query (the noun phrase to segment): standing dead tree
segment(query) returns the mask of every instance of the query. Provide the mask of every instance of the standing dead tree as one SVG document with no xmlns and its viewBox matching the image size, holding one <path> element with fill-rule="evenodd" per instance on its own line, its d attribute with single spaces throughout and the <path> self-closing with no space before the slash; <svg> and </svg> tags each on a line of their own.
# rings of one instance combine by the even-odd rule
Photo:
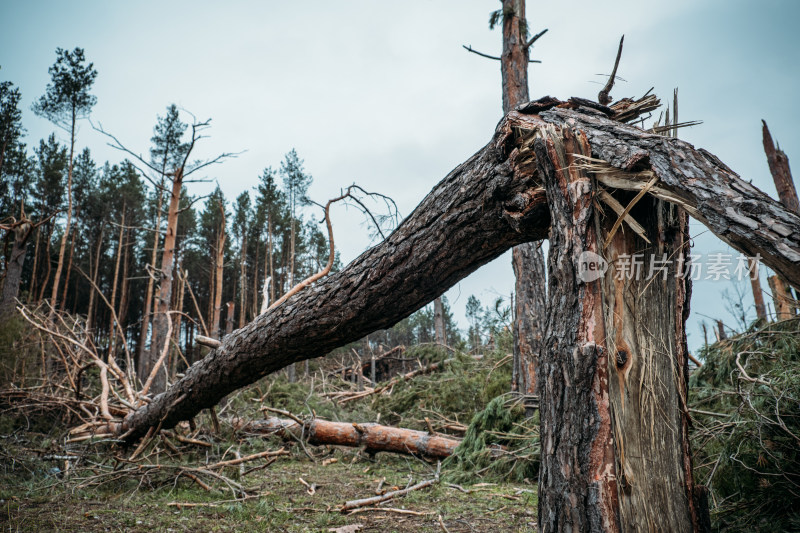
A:
<svg viewBox="0 0 800 533">
<path fill-rule="evenodd" d="M 53 215 L 35 224 L 26 216 L 23 205 L 19 220 L 13 217 L 0 222 L 0 229 L 7 231 L 5 246 L 11 245 L 11 249 L 5 266 L 4 273 L 2 294 L 0 294 L 0 318 L 14 310 L 22 278 L 22 272 L 28 244 L 31 236 L 36 228 L 47 222 Z"/>
<path fill-rule="evenodd" d="M 514 342 L 511 389 L 524 394 L 534 394 L 536 386 L 536 369 L 542 334 L 541 328 L 545 320 L 545 299 L 546 287 L 545 264 L 540 242 L 524 242 L 512 248 L 512 266 L 515 277 L 515 291 L 513 331 Z M 549 30 L 544 30 L 529 38 L 525 0 L 502 0 L 502 9 L 491 13 L 490 28 L 501 22 L 503 48 L 500 60 L 502 79 L 502 101 L 504 114 L 529 101 L 528 64 L 530 60 L 530 50 L 534 43 Z"/>
<path fill-rule="evenodd" d="M 190 175 L 202 169 L 236 155 L 231 153 L 224 153 L 208 160 L 190 163 L 190 157 L 198 142 L 205 137 L 202 132 L 210 127 L 210 119 L 200 122 L 192 115 L 193 120 L 190 127 L 191 135 L 189 140 L 181 149 L 173 171 L 165 175 L 163 163 L 160 169 L 123 145 L 116 137 L 100 128 L 95 128 L 112 140 L 110 145 L 133 156 L 144 168 L 166 179 L 170 184 L 168 189 L 162 183 L 150 180 L 157 189 L 158 194 L 165 193 L 169 195 L 166 229 L 164 235 L 160 269 L 154 268 L 158 289 L 153 309 L 152 332 L 149 351 L 142 353 L 139 363 L 140 377 L 152 375 L 155 368 L 164 364 L 165 359 L 161 353 L 169 349 L 171 325 L 169 314 L 171 310 L 175 269 L 175 251 L 179 216 L 183 209 L 180 204 L 184 184 L 196 181 L 187 179 Z M 167 382 L 167 367 L 163 366 L 155 375 L 152 387 L 153 393 L 159 393 L 165 390 Z M 143 176 L 147 177 L 147 172 L 140 168 Z M 156 228 L 156 242 L 158 242 L 158 228 Z M 144 331 L 142 343 L 146 335 Z"/>
<path fill-rule="evenodd" d="M 800 201 L 793 180 L 787 155 L 778 147 L 776 148 L 766 122 L 762 120 L 762 130 L 763 144 L 769 167 L 781 203 L 788 209 L 796 213 L 800 213 Z M 792 298 L 791 290 L 780 276 L 771 276 L 768 280 L 773 296 L 776 314 L 779 320 L 789 318 L 795 314 L 797 306 L 796 298 Z M 796 291 L 800 291 L 800 287 L 795 284 Z"/>
</svg>

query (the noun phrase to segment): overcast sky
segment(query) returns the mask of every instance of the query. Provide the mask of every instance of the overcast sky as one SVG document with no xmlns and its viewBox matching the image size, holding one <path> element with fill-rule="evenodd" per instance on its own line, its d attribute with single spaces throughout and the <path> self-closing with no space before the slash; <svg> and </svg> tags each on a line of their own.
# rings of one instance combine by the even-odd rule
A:
<svg viewBox="0 0 800 533">
<path fill-rule="evenodd" d="M 352 182 L 393 197 L 406 216 L 439 180 L 488 141 L 501 114 L 499 63 L 463 51 L 462 43 L 496 56 L 501 48 L 501 32 L 488 30 L 488 14 L 501 5 L 496 1 L 340 1 L 272 2 L 151 1 L 121 2 L 0 0 L 0 80 L 10 80 L 21 89 L 29 146 L 51 133 L 53 126 L 29 111 L 30 104 L 45 91 L 56 48 L 83 47 L 99 73 L 93 91 L 98 101 L 91 117 L 137 152 L 146 153 L 157 115 L 173 102 L 202 118 L 212 118 L 211 138 L 202 142 L 197 155 L 244 151 L 238 158 L 211 169 L 207 176 L 218 181 L 229 200 L 254 186 L 263 167 L 278 165 L 284 153 L 295 147 L 315 180 L 309 194 L 321 203 Z M 792 163 L 800 160 L 798 140 L 800 72 L 799 1 L 577 1 L 543 2 L 529 0 L 527 8 L 531 31 L 550 28 L 531 53 L 543 63 L 530 65 L 531 98 L 549 94 L 564 99 L 574 95 L 595 99 L 613 60 L 620 35 L 625 33 L 625 48 L 618 74 L 622 77 L 611 97 L 639 96 L 652 87 L 665 100 L 679 86 L 681 120 L 703 120 L 703 125 L 681 131 L 682 138 L 717 155 L 743 177 L 774 197 L 775 193 L 761 145 L 760 119 L 764 118 Z M 467 296 L 474 293 L 485 303 L 514 289 L 508 253 L 446 293 L 462 325 Z M 728 281 L 696 282 L 689 326 L 690 348 L 703 342 L 698 325 L 705 315 L 736 324 L 725 308 L 722 291 L 734 289 Z M 337 242 L 345 264 L 370 245 L 359 216 L 340 210 L 333 215 Z M 84 122 L 79 133 L 78 147 L 89 146 L 98 164 L 121 161 L 123 155 L 105 146 L 105 140 Z M 732 252 L 695 223 L 695 252 Z M 189 192 L 204 195 L 214 184 L 197 184 Z"/>
</svg>

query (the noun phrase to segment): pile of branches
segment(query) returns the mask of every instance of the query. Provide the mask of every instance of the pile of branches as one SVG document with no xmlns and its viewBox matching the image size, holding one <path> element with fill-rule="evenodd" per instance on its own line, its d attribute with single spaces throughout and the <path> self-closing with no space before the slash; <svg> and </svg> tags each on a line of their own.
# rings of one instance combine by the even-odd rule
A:
<svg viewBox="0 0 800 533">
<path fill-rule="evenodd" d="M 95 438 L 112 438 L 125 416 L 150 401 L 150 389 L 156 376 L 156 369 L 141 383 L 137 380 L 131 354 L 126 343 L 117 341 L 126 337 L 124 331 L 114 315 L 115 330 L 106 350 L 97 347 L 83 318 L 56 311 L 46 302 L 35 308 L 19 306 L 20 316 L 43 335 L 42 348 L 42 375 L 39 385 L 25 389 L 10 389 L 2 392 L 3 399 L 13 401 L 15 396 L 25 395 L 35 403 L 61 402 L 74 418 L 68 443 L 79 442 Z M 158 368 L 168 354 L 170 345 L 165 345 Z M 173 333 L 170 325 L 168 337 Z"/>
<path fill-rule="evenodd" d="M 713 518 L 727 531 L 788 531 L 800 527 L 800 317 L 776 323 L 755 325 L 750 330 L 707 347 L 700 353 L 706 364 L 691 375 L 690 408 L 694 421 L 693 441 L 697 480 L 709 487 Z"/>
<path fill-rule="evenodd" d="M 60 480 L 66 477 L 75 488 L 95 487 L 135 480 L 134 487 L 153 487 L 176 484 L 180 480 L 195 484 L 211 493 L 229 494 L 234 500 L 247 499 L 258 495 L 258 489 L 245 486 L 241 480 L 246 474 L 263 468 L 290 452 L 283 448 L 272 450 L 239 441 L 223 451 L 210 434 L 220 436 L 221 428 L 216 412 L 210 410 L 210 420 L 199 428 L 195 422 L 183 423 L 171 430 L 152 429 L 135 449 L 118 445 L 124 436 L 111 431 L 128 414 L 151 400 L 149 391 L 155 377 L 155 371 L 141 383 L 135 376 L 131 356 L 125 343 L 109 340 L 107 349 L 98 348 L 81 318 L 55 311 L 46 303 L 36 308 L 18 307 L 21 317 L 41 333 L 42 374 L 36 385 L 21 387 L 12 385 L 0 392 L 1 413 L 12 418 L 35 419 L 46 413 L 63 423 L 50 428 L 53 445 L 47 457 L 38 457 L 59 464 L 51 469 Z M 119 339 L 125 338 L 116 321 Z M 203 451 L 205 460 L 198 460 L 198 451 Z M 160 358 L 166 358 L 168 351 L 166 346 Z M 22 446 L 19 451 L 24 457 L 26 448 Z"/>
</svg>

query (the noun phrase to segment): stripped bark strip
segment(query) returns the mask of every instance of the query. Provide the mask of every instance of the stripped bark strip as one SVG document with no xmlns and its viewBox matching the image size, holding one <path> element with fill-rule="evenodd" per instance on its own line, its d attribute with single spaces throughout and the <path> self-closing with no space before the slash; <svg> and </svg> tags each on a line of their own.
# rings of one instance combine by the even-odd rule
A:
<svg viewBox="0 0 800 533">
<path fill-rule="evenodd" d="M 589 154 L 591 150 L 582 132 L 575 138 L 570 128 L 559 126 L 544 126 L 534 142 L 539 169 L 546 187 L 552 222 L 548 263 L 550 305 L 539 364 L 538 391 L 540 396 L 541 442 L 542 449 L 539 482 L 539 525 L 543 531 L 620 531 L 617 476 L 608 389 L 608 355 L 603 345 L 605 335 L 602 312 L 602 287 L 597 277 L 587 282 L 578 277 L 578 263 L 584 253 L 599 254 L 601 250 L 593 225 L 592 180 L 573 163 L 573 153 Z"/>
<path fill-rule="evenodd" d="M 461 440 L 430 434 L 426 432 L 367 423 L 360 424 L 343 422 L 332 422 L 313 418 L 302 425 L 293 420 L 270 417 L 265 420 L 253 421 L 243 424 L 240 428 L 241 432 L 265 435 L 276 435 L 287 440 L 305 438 L 311 445 L 334 445 L 352 447 L 364 447 L 368 453 L 389 452 L 422 456 L 433 458 L 445 458 L 451 455 Z"/>
</svg>

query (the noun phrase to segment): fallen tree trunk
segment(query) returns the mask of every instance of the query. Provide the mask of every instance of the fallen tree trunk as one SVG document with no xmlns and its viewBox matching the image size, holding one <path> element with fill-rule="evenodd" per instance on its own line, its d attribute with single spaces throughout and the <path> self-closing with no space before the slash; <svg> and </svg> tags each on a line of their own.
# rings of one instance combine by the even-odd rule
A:
<svg viewBox="0 0 800 533">
<path fill-rule="evenodd" d="M 537 179 L 533 139 L 538 128 L 551 124 L 558 126 L 568 123 L 584 131 L 600 171 L 596 178 L 608 186 L 639 191 L 655 177 L 659 179 L 649 192 L 660 199 L 679 204 L 737 250 L 751 256 L 760 254 L 763 262 L 795 284 L 800 283 L 800 218 L 743 180 L 711 154 L 679 140 L 663 137 L 616 121 L 576 101 L 568 105 L 551 98 L 521 106 L 524 111 L 511 112 L 500 123 L 491 142 L 448 175 L 386 240 L 357 258 L 345 268 L 256 318 L 253 322 L 225 338 L 221 346 L 193 366 L 170 389 L 129 415 L 115 430 L 130 442 L 145 434 L 152 427 L 168 428 L 217 403 L 225 395 L 293 362 L 322 356 L 335 348 L 392 325 L 429 302 L 464 277 L 516 244 L 546 238 L 550 221 L 544 190 Z"/>
<path fill-rule="evenodd" d="M 437 459 L 442 459 L 450 456 L 459 444 L 460 440 L 430 434 L 426 432 L 369 423 L 360 424 L 312 419 L 302 425 L 293 420 L 271 417 L 264 420 L 252 421 L 241 426 L 238 431 L 268 436 L 275 435 L 288 440 L 297 440 L 302 439 L 313 445 L 333 445 L 351 447 L 364 447 L 367 453 L 388 452 L 421 456 Z"/>
<path fill-rule="evenodd" d="M 423 306 L 478 268 L 519 243 L 545 238 L 549 227 L 549 217 L 543 191 L 533 179 L 533 167 L 527 172 L 516 172 L 509 155 L 513 150 L 511 124 L 503 120 L 491 142 L 454 170 L 438 185 L 385 241 L 365 252 L 345 268 L 292 297 L 282 305 L 264 312 L 252 322 L 224 339 L 221 346 L 187 370 L 185 377 L 145 406 L 130 414 L 118 429 L 129 442 L 145 434 L 150 427 L 168 428 L 215 404 L 226 395 L 294 362 L 321 356 L 335 348 L 357 340 L 376 330 L 388 328 Z"/>
</svg>

